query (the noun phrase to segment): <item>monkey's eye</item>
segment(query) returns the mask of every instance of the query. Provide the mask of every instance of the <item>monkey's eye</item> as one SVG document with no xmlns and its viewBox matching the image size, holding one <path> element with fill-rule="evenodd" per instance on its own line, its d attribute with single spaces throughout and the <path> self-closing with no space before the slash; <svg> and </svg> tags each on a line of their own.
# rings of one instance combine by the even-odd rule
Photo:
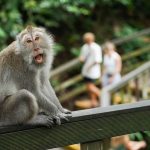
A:
<svg viewBox="0 0 150 150">
<path fill-rule="evenodd" d="M 29 39 L 28 38 L 26 42 L 29 43 L 31 43 L 33 41 Z"/>
<path fill-rule="evenodd" d="M 35 39 L 35 41 L 39 40 L 39 39 L 38 35 Z"/>
</svg>

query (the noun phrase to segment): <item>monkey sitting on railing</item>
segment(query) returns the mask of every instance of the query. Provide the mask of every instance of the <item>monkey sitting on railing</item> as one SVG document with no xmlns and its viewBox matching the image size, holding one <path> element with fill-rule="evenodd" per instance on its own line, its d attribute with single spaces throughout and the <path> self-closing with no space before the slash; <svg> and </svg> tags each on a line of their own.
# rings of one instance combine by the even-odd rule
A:
<svg viewBox="0 0 150 150">
<path fill-rule="evenodd" d="M 69 111 L 68 111 L 62 107 L 49 81 L 50 71 L 51 66 L 53 59 L 53 51 L 52 47 L 53 43 L 53 39 L 51 35 L 47 34 L 46 29 L 35 27 L 29 26 L 19 34 L 14 42 L 12 43 L 0 53 L 0 126 L 3 125 L 29 124 L 32 125 L 41 125 L 51 127 L 54 123 L 61 124 L 61 119 L 67 120 Z M 38 113 L 42 110 L 43 113 Z"/>
</svg>

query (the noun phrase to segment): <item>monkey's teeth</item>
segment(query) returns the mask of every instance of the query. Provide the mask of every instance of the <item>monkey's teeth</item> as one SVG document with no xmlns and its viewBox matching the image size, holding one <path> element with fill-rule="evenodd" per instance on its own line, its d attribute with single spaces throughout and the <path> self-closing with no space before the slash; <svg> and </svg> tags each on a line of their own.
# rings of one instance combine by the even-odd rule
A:
<svg viewBox="0 0 150 150">
<path fill-rule="evenodd" d="M 44 55 L 40 54 L 36 56 L 35 55 L 35 59 L 36 63 L 40 63 L 39 64 L 43 62 L 43 56 Z"/>
</svg>

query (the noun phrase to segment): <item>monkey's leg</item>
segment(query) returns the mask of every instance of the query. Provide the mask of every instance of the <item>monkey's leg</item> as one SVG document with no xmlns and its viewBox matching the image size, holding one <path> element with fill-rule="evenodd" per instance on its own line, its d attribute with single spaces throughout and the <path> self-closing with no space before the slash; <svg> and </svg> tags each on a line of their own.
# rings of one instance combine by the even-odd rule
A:
<svg viewBox="0 0 150 150">
<path fill-rule="evenodd" d="M 38 105 L 36 101 L 36 99 L 34 95 L 28 91 L 24 89 L 23 89 L 21 90 L 20 90 L 14 94 L 6 98 L 2 107 L 2 111 L 1 120 L 3 120 L 3 125 L 7 125 L 22 124 L 26 123 L 28 121 L 34 117 L 38 112 Z"/>
<path fill-rule="evenodd" d="M 38 105 L 35 96 L 30 92 L 24 89 L 23 89 L 21 90 L 20 90 L 14 94 L 6 98 L 2 107 L 1 121 L 2 119 L 3 123 L 1 124 L 6 125 L 23 124 L 30 120 L 36 115 L 37 115 L 38 111 Z"/>
<path fill-rule="evenodd" d="M 26 124 L 33 125 L 34 127 L 34 125 L 38 126 L 36 125 L 41 126 L 52 127 L 52 126 L 54 123 L 52 118 L 46 115 L 41 114 L 36 116 Z"/>
<path fill-rule="evenodd" d="M 45 95 L 50 102 L 58 108 L 61 113 L 66 114 L 70 114 L 72 113 L 68 110 L 63 108 L 61 104 L 60 103 L 59 99 L 58 99 L 52 86 L 51 85 L 50 80 L 49 82 L 49 77 L 45 74 L 49 74 L 48 72 L 42 71 L 40 75 L 40 82 L 41 80 L 40 85 L 41 83 L 40 87 L 40 91 L 44 94 L 42 95 Z M 68 118 L 67 115 L 66 117 Z"/>
</svg>

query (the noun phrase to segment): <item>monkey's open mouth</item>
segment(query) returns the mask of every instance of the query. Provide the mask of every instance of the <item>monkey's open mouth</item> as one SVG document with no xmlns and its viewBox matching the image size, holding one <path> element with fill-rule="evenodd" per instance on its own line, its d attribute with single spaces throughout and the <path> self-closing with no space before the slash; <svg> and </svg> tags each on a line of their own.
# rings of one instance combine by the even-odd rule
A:
<svg viewBox="0 0 150 150">
<path fill-rule="evenodd" d="M 35 62 L 39 64 L 43 63 L 44 57 L 43 59 L 43 54 L 39 54 L 34 57 Z"/>
</svg>

